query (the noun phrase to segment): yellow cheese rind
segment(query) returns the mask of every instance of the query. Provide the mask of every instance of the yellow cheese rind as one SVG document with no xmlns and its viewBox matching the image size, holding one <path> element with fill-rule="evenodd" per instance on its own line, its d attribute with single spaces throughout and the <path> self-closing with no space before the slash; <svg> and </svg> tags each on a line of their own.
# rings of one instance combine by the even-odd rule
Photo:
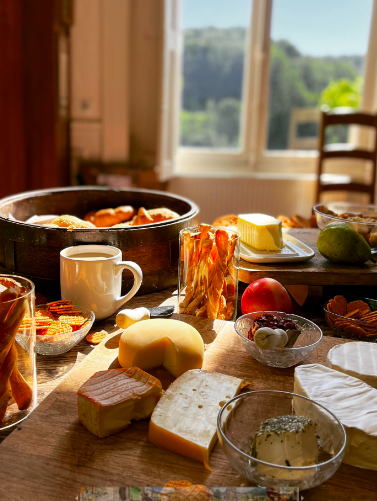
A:
<svg viewBox="0 0 377 501">
<path fill-rule="evenodd" d="M 282 222 L 270 216 L 262 214 L 242 214 L 238 216 L 237 229 L 241 236 L 241 241 L 257 250 L 266 251 L 280 251 L 283 247 Z"/>
<path fill-rule="evenodd" d="M 151 443 L 166 450 L 182 455 L 196 461 L 202 462 L 209 470 L 209 455 L 217 439 L 217 417 L 220 410 L 226 401 L 239 393 L 242 385 L 242 379 L 218 373 L 210 373 L 203 370 L 192 370 L 185 373 L 175 381 L 172 384 L 164 394 L 153 412 L 149 427 L 149 439 Z"/>
<path fill-rule="evenodd" d="M 139 420 L 150 416 L 162 394 L 162 388 L 159 380 L 136 367 L 125 369 L 114 369 L 95 373 L 78 391 L 78 411 L 80 420 L 85 427 L 96 436 L 102 438 L 122 430 L 128 426 L 132 420 Z"/>
<path fill-rule="evenodd" d="M 202 338 L 197 330 L 188 324 L 174 319 L 152 319 L 145 322 L 140 322 L 129 327 L 122 334 L 119 345 L 119 363 L 123 367 L 137 366 L 144 370 L 148 370 L 163 365 L 173 376 L 178 377 L 188 370 L 202 368 L 204 353 L 204 344 Z"/>
</svg>

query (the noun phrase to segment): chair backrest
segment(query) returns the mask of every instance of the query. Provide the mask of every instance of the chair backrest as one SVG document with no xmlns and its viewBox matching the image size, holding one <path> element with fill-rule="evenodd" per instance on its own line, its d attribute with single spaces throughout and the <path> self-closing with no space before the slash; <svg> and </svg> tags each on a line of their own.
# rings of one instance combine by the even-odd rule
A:
<svg viewBox="0 0 377 501">
<path fill-rule="evenodd" d="M 318 132 L 311 136 L 304 136 L 302 137 L 298 135 L 298 130 L 300 125 L 309 124 L 316 126 L 319 130 L 319 127 L 321 116 L 319 108 L 293 108 L 291 111 L 289 138 L 288 149 L 292 150 L 303 149 L 307 150 L 308 149 L 316 150 L 318 147 Z"/>
<path fill-rule="evenodd" d="M 319 138 L 319 151 L 317 175 L 317 179 L 316 202 L 319 202 L 320 194 L 324 191 L 349 191 L 367 193 L 371 203 L 374 203 L 375 193 L 377 153 L 377 114 L 373 114 L 357 111 L 351 108 L 336 108 L 330 111 L 328 108 L 324 107 L 321 114 L 321 124 Z M 351 182 L 330 183 L 326 184 L 322 182 L 321 178 L 323 169 L 323 161 L 332 158 L 350 158 L 372 161 L 372 174 L 370 183 Z M 365 126 L 373 128 L 375 132 L 374 137 L 373 149 L 356 148 L 349 144 L 325 144 L 326 128 L 332 125 L 354 125 Z"/>
</svg>

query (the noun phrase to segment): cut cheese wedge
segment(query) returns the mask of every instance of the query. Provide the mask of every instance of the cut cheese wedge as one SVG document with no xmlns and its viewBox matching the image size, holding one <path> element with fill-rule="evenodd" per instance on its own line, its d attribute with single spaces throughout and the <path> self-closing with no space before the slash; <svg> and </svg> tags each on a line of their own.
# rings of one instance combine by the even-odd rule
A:
<svg viewBox="0 0 377 501">
<path fill-rule="evenodd" d="M 282 227 L 282 222 L 270 216 L 262 214 L 240 214 L 238 217 L 237 228 L 241 236 L 241 241 L 254 248 L 261 251 L 277 251 L 281 250 L 283 246 Z"/>
<path fill-rule="evenodd" d="M 162 388 L 159 380 L 136 367 L 125 369 L 114 369 L 95 373 L 78 391 L 78 411 L 80 420 L 85 427 L 96 436 L 102 438 L 126 428 L 132 420 L 140 420 L 150 416 L 162 394 Z"/>
<path fill-rule="evenodd" d="M 239 393 L 242 383 L 241 379 L 218 373 L 210 373 L 203 370 L 190 370 L 175 380 L 165 393 L 157 405 L 152 415 L 149 428 L 149 439 L 151 443 L 159 447 L 203 463 L 209 470 L 209 455 L 217 439 L 217 416 L 222 406 L 231 398 Z"/>
<path fill-rule="evenodd" d="M 371 386 L 377 389 L 377 344 L 366 342 L 351 342 L 335 346 L 330 350 L 327 357 L 329 364 L 332 369 L 337 370 L 354 377 L 360 379 Z"/>
<path fill-rule="evenodd" d="M 185 372 L 191 369 L 197 369 L 202 367 L 204 354 L 204 346 L 202 338 L 195 328 L 181 321 L 170 319 L 154 319 L 144 322 L 140 322 L 130 326 L 125 330 L 120 339 L 119 350 L 119 363 L 123 367 L 137 366 L 144 370 L 148 370 L 163 365 L 173 376 L 178 377 Z"/>
<path fill-rule="evenodd" d="M 297 366 L 295 370 L 294 393 L 307 397 L 322 405 L 335 415 L 344 426 L 347 434 L 347 442 L 345 455 L 343 461 L 348 464 L 377 471 L 377 390 L 358 379 L 343 373 L 318 364 Z M 293 406 L 297 415 L 306 416 L 316 422 L 322 445 L 327 452 L 331 441 L 319 407 L 313 405 L 308 401 L 293 398 Z"/>
</svg>

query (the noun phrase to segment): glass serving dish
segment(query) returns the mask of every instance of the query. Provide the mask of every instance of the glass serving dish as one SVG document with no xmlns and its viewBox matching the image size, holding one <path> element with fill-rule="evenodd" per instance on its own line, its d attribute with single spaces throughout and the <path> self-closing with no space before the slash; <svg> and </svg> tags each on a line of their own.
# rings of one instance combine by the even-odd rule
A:
<svg viewBox="0 0 377 501">
<path fill-rule="evenodd" d="M 360 341 L 373 342 L 377 342 L 377 313 L 375 317 L 370 318 L 370 321 L 364 321 L 356 318 L 348 317 L 329 311 L 328 308 L 331 299 L 325 303 L 323 309 L 327 323 L 336 335 L 343 338 L 351 339 Z M 347 302 L 362 301 L 369 305 L 371 312 L 377 312 L 377 304 L 377 300 L 355 296 L 344 296 Z"/>
<path fill-rule="evenodd" d="M 180 231 L 179 242 L 179 266 L 178 277 L 179 283 L 178 290 L 179 313 L 183 313 L 207 318 L 229 320 L 235 320 L 237 314 L 238 276 L 240 252 L 240 236 L 238 232 L 228 227 L 212 227 L 208 225 L 201 225 L 193 228 L 186 228 Z"/>
<path fill-rule="evenodd" d="M 24 288 L 19 297 L 6 301 L 0 302 L 0 430 L 12 427 L 27 417 L 36 406 L 37 398 L 37 391 L 35 346 L 36 338 L 34 321 L 35 301 L 35 288 L 32 282 L 22 277 L 14 275 L 0 275 L 3 280 L 3 285 L 7 287 L 6 283 L 8 279 L 14 280 Z M 21 324 L 26 316 L 30 319 L 29 323 L 21 328 Z"/>
<path fill-rule="evenodd" d="M 309 399 L 293 393 L 278 391 L 261 390 L 245 393 L 235 397 L 227 402 L 219 412 L 217 424 L 218 437 L 224 451 L 232 467 L 249 480 L 261 486 L 276 487 L 297 487 L 302 491 L 319 485 L 329 479 L 339 467 L 344 456 L 346 443 L 346 434 L 344 428 L 337 418 L 323 406 Z M 316 432 L 320 448 L 318 462 L 310 466 L 298 467 L 284 466 L 265 462 L 256 458 L 253 454 L 253 446 L 256 433 L 263 422 L 268 419 L 291 414 L 308 417 L 317 423 Z M 295 409 L 299 410 L 296 414 Z"/>
<path fill-rule="evenodd" d="M 242 316 L 237 319 L 234 326 L 237 333 L 240 336 L 243 346 L 247 352 L 260 362 L 268 366 L 280 368 L 288 368 L 301 362 L 317 347 L 323 336 L 321 329 L 314 323 L 302 317 L 296 315 L 279 312 L 254 312 Z M 287 318 L 295 322 L 299 328 L 301 332 L 297 340 L 292 348 L 260 349 L 252 340 L 248 339 L 248 334 L 252 326 L 255 319 L 266 313 L 277 315 Z"/>
<path fill-rule="evenodd" d="M 75 305 L 88 319 L 81 329 L 66 334 L 48 335 L 36 335 L 36 341 L 35 348 L 37 353 L 43 355 L 59 355 L 67 352 L 87 335 L 93 325 L 95 318 L 94 312 L 79 305 Z M 47 309 L 47 304 L 42 304 L 37 306 L 38 309 Z M 21 345 L 24 341 L 19 339 L 19 335 L 17 335 L 17 340 Z"/>
<path fill-rule="evenodd" d="M 345 202 L 334 202 L 326 204 L 320 202 L 313 207 L 318 227 L 322 229 L 328 224 L 334 222 L 345 222 L 349 224 L 361 235 L 367 240 L 371 247 L 377 247 L 377 205 L 360 204 Z"/>
</svg>

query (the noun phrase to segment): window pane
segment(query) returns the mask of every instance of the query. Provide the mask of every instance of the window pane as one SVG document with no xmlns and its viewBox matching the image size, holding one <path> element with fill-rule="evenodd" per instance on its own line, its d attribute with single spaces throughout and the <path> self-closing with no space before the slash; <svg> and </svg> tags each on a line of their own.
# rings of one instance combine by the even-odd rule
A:
<svg viewBox="0 0 377 501">
<path fill-rule="evenodd" d="M 361 102 L 362 87 L 373 0 L 274 0 L 273 5 L 271 33 L 268 128 L 267 135 L 267 150 L 298 149 L 317 149 L 317 138 L 320 115 L 319 110 L 322 103 L 331 107 L 340 106 L 349 106 L 357 108 Z M 348 131 L 345 127 L 334 130 L 327 139 L 330 142 L 347 141 Z"/>
<path fill-rule="evenodd" d="M 218 149 L 225 148 L 239 149 L 241 145 L 242 99 L 245 53 L 250 17 L 251 0 L 183 0 L 183 12 L 182 23 L 184 40 L 182 72 L 182 89 L 180 119 L 180 145 L 185 146 Z"/>
</svg>

